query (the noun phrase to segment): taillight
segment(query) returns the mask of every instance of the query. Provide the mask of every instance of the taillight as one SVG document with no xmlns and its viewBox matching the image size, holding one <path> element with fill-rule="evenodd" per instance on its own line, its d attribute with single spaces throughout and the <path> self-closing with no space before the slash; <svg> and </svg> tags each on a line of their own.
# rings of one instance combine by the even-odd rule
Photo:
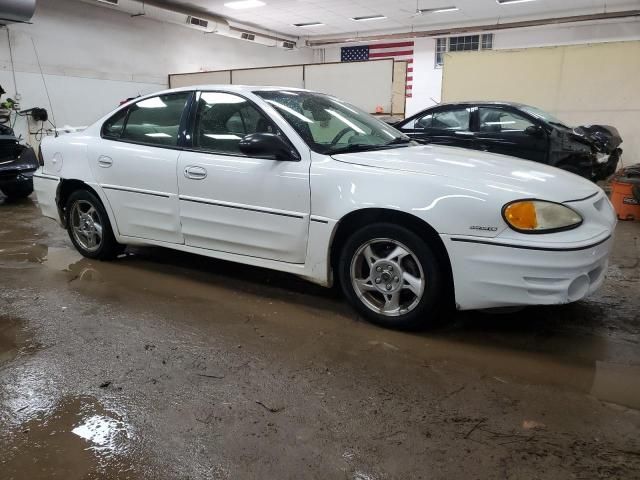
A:
<svg viewBox="0 0 640 480">
<path fill-rule="evenodd" d="M 38 160 L 39 166 L 43 167 L 44 165 L 44 160 L 43 158 L 41 146 L 39 144 L 38 148 L 38 152 L 37 157 L 38 155 Z"/>
</svg>

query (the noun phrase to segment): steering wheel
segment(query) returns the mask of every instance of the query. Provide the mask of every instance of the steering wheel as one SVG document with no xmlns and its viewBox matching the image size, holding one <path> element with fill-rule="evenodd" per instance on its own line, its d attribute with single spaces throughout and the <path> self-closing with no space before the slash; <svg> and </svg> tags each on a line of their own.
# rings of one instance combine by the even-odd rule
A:
<svg viewBox="0 0 640 480">
<path fill-rule="evenodd" d="M 331 142 L 332 146 L 336 145 L 340 139 L 348 133 L 353 131 L 353 129 L 349 127 L 345 127 L 339 132 L 338 133 Z"/>
</svg>

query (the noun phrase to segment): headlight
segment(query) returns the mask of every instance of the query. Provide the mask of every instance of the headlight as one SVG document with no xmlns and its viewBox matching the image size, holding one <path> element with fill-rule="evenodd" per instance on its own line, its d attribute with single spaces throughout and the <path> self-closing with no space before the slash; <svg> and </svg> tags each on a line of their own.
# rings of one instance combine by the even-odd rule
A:
<svg viewBox="0 0 640 480">
<path fill-rule="evenodd" d="M 568 230 L 579 226 L 583 222 L 583 218 L 576 212 L 572 209 L 564 205 L 552 202 L 539 200 L 521 200 L 507 203 L 503 208 L 503 216 L 508 225 L 513 229 L 519 232 L 526 233 L 550 233 L 556 231 Z"/>
</svg>

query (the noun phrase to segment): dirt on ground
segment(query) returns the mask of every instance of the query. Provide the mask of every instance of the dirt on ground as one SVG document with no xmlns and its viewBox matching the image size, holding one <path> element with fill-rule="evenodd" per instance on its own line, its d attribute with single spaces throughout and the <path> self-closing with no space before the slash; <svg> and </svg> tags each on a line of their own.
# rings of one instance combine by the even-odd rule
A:
<svg viewBox="0 0 640 480">
<path fill-rule="evenodd" d="M 59 225 L 41 216 L 33 199 L 0 205 L 0 478 L 5 479 L 355 479 L 439 479 L 465 478 L 640 479 L 640 223 L 620 223 L 605 286 L 593 296 L 576 304 L 536 308 L 500 315 L 477 312 L 453 313 L 443 326 L 422 333 L 404 333 L 377 328 L 359 319 L 334 290 L 320 288 L 293 276 L 156 248 L 135 248 L 114 262 L 97 262 L 80 257 Z"/>
</svg>

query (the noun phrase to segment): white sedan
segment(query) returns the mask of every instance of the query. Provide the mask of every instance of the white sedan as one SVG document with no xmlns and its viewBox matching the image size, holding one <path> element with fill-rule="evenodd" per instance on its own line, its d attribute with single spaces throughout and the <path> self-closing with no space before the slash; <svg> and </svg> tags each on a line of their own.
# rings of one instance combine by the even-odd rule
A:
<svg viewBox="0 0 640 480">
<path fill-rule="evenodd" d="M 416 144 L 400 132 L 343 101 L 327 95 L 291 88 L 234 86 L 201 86 L 164 91 L 131 101 L 79 133 L 43 140 L 40 155 L 41 166 L 34 178 L 41 211 L 66 228 L 75 247 L 88 258 L 109 259 L 118 256 L 126 245 L 155 245 L 297 274 L 326 287 L 337 281 L 354 307 L 371 321 L 388 327 L 411 328 L 427 325 L 445 307 L 454 305 L 462 310 L 538 304 L 559 304 L 576 301 L 595 291 L 603 283 L 616 220 L 609 200 L 597 185 L 572 174 L 533 162 L 457 148 Z"/>
</svg>

